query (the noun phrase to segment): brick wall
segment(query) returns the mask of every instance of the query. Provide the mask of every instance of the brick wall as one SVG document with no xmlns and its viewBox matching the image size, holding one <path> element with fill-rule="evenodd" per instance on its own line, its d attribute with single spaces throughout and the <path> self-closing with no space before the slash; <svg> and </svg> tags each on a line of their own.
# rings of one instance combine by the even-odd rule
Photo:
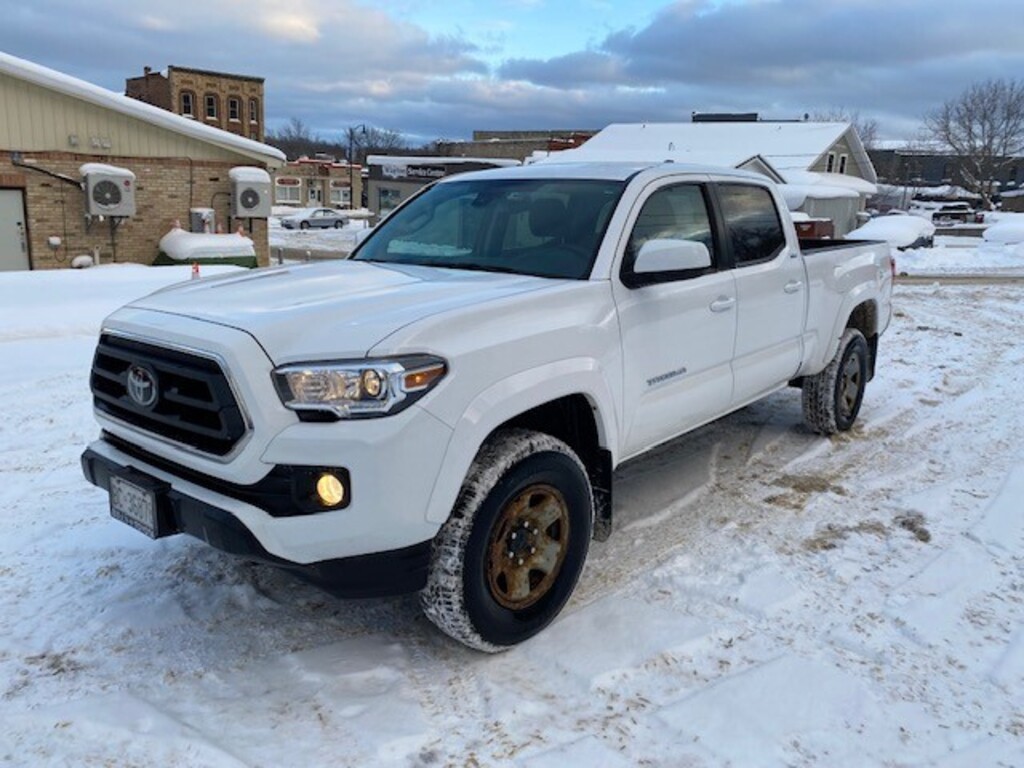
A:
<svg viewBox="0 0 1024 768">
<path fill-rule="evenodd" d="M 175 111 L 171 103 L 169 83 L 166 78 L 159 72 L 152 72 L 147 69 L 144 75 L 126 80 L 126 95 L 169 111 Z"/>
<path fill-rule="evenodd" d="M 248 233 L 248 222 L 230 220 L 230 185 L 228 171 L 240 163 L 198 161 L 191 163 L 186 159 L 103 158 L 102 162 L 129 169 L 136 174 L 136 215 L 121 222 L 112 236 L 109 221 L 93 221 L 90 227 L 86 226 L 84 192 L 76 186 L 28 168 L 13 166 L 9 152 L 0 154 L 0 177 L 8 186 L 24 188 L 28 218 L 29 251 L 33 269 L 67 268 L 76 255 L 98 253 L 101 262 L 151 264 L 157 255 L 159 241 L 177 219 L 187 230 L 190 206 L 215 208 L 217 222 L 233 232 L 241 222 L 246 225 L 246 234 L 252 237 L 259 264 L 270 263 L 266 220 L 252 220 L 252 233 Z M 26 153 L 24 157 L 33 167 L 80 180 L 79 166 L 99 158 L 68 153 Z M 54 251 L 47 243 L 51 236 L 61 237 L 61 246 Z"/>
<path fill-rule="evenodd" d="M 238 77 L 225 74 L 203 72 L 171 67 L 168 71 L 171 111 L 181 114 L 181 91 L 188 91 L 194 94 L 194 117 L 198 122 L 225 130 L 235 134 L 261 142 L 264 140 L 264 83 L 257 78 Z M 206 116 L 206 98 L 208 94 L 216 97 L 217 109 L 216 119 Z M 234 97 L 239 103 L 238 119 L 230 119 L 229 102 Z M 256 119 L 254 123 L 250 118 L 250 102 L 254 98 L 256 106 Z"/>
</svg>

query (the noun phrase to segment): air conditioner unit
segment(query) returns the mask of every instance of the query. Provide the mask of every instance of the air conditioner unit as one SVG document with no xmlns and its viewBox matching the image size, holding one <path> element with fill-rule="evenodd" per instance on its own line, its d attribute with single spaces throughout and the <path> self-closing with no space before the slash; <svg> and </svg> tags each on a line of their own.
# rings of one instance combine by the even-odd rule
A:
<svg viewBox="0 0 1024 768">
<path fill-rule="evenodd" d="M 269 174 L 263 169 L 252 167 L 234 167 L 229 172 L 229 177 L 231 184 L 231 217 L 236 218 L 268 218 L 271 213 L 271 180 Z"/>
<path fill-rule="evenodd" d="M 124 218 L 134 216 L 136 211 L 135 196 L 135 174 L 127 169 L 99 163 L 87 163 L 80 167 L 86 199 L 86 213 L 91 216 L 103 216 Z"/>
</svg>

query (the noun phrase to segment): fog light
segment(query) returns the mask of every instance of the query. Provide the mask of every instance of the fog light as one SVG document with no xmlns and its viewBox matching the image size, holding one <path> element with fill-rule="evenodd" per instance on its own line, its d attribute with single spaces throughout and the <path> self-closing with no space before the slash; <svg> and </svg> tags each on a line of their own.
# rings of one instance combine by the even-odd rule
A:
<svg viewBox="0 0 1024 768">
<path fill-rule="evenodd" d="M 335 475 L 330 473 L 322 473 L 318 479 L 316 485 L 316 490 L 319 501 L 326 507 L 332 507 L 337 506 L 344 501 L 346 493 L 345 487 L 341 480 Z"/>
</svg>

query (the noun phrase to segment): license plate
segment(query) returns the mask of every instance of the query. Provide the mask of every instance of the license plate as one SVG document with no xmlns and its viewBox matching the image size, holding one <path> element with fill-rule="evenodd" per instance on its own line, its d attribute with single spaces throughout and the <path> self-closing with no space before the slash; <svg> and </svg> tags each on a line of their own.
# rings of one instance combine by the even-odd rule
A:
<svg viewBox="0 0 1024 768">
<path fill-rule="evenodd" d="M 158 538 L 158 499 L 155 491 L 136 484 L 122 477 L 111 475 L 109 488 L 110 512 L 112 516 L 153 538 Z"/>
</svg>

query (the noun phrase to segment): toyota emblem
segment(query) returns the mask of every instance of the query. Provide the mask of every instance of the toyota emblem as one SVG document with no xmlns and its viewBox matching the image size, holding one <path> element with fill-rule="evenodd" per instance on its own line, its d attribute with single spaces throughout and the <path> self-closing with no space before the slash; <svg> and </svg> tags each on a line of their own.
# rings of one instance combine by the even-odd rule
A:
<svg viewBox="0 0 1024 768">
<path fill-rule="evenodd" d="M 134 403 L 143 408 L 151 408 L 156 402 L 158 398 L 158 391 L 156 375 L 149 369 L 138 364 L 134 364 L 129 367 L 127 374 L 127 391 L 130 398 Z"/>
</svg>

